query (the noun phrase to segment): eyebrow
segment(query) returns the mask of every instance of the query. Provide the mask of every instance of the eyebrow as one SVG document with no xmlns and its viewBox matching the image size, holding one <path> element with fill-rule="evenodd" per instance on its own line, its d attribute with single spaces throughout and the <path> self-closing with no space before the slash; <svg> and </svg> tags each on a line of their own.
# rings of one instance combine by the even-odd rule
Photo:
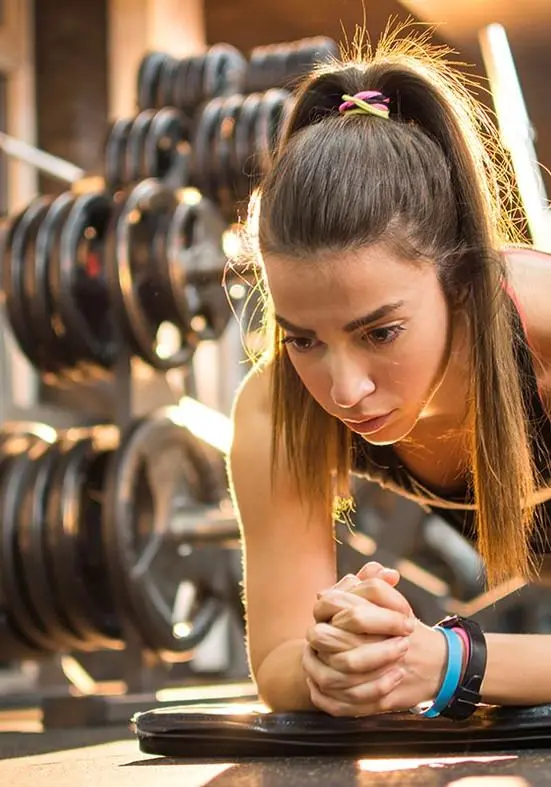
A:
<svg viewBox="0 0 551 787">
<path fill-rule="evenodd" d="M 359 328 L 368 326 L 388 316 L 398 310 L 404 305 L 404 301 L 397 301 L 397 302 L 386 304 L 365 315 L 350 322 L 345 325 L 342 330 L 346 333 L 351 333 Z M 279 326 L 284 329 L 308 338 L 316 338 L 316 332 L 311 329 L 300 327 L 295 325 L 280 315 L 275 314 L 275 319 Z"/>
</svg>

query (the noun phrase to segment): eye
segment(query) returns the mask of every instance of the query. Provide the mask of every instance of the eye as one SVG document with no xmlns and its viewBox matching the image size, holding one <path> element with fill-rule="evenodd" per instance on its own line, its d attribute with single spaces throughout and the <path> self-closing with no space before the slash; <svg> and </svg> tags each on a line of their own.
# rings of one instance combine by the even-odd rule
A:
<svg viewBox="0 0 551 787">
<path fill-rule="evenodd" d="M 404 327 L 399 325 L 384 327 L 369 331 L 362 335 L 362 339 L 367 339 L 378 345 L 392 343 L 404 329 Z"/>
<path fill-rule="evenodd" d="M 302 337 L 297 337 L 289 336 L 285 337 L 281 340 L 281 344 L 290 346 L 298 352 L 307 352 L 315 346 L 316 340 L 310 338 Z"/>
</svg>

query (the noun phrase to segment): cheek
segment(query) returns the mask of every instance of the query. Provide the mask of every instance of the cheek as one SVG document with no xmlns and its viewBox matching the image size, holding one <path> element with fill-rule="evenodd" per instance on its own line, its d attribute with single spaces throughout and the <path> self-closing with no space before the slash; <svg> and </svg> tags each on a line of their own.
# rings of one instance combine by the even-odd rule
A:
<svg viewBox="0 0 551 787">
<path fill-rule="evenodd" d="M 323 404 L 327 398 L 330 387 L 330 380 L 323 363 L 315 362 L 305 354 L 288 352 L 288 357 L 296 372 L 305 387 L 313 398 L 321 404 Z"/>
<path fill-rule="evenodd" d="M 446 336 L 434 329 L 422 330 L 416 330 L 412 329 L 405 339 L 391 356 L 374 371 L 375 380 L 378 388 L 392 392 L 405 404 L 423 400 L 432 388 L 435 381 L 440 375 L 447 353 Z"/>
</svg>

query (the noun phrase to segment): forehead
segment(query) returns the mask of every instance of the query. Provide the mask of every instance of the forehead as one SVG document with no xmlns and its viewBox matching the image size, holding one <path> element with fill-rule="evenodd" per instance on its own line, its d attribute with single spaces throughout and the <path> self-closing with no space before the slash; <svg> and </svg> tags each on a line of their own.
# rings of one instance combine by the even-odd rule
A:
<svg viewBox="0 0 551 787">
<path fill-rule="evenodd" d="M 373 245 L 360 251 L 326 254 L 316 259 L 304 260 L 280 257 L 267 257 L 264 261 L 267 280 L 276 311 L 286 317 L 310 313 L 317 314 L 331 312 L 336 315 L 341 311 L 348 318 L 351 312 L 361 313 L 391 301 L 401 300 L 418 302 L 436 286 L 435 268 L 432 264 L 404 261 L 382 246 Z"/>
</svg>

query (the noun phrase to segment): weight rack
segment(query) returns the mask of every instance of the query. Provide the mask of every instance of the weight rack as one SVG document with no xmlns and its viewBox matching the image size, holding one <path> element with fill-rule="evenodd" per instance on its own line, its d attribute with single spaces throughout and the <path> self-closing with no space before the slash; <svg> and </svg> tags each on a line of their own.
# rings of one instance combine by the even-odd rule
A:
<svg viewBox="0 0 551 787">
<path fill-rule="evenodd" d="M 40 665 L 41 706 L 44 728 L 114 724 L 126 724 L 132 713 L 161 703 L 157 693 L 166 683 L 166 672 L 159 656 L 144 646 L 143 639 L 124 610 L 119 609 L 123 639 L 126 644 L 121 661 L 121 681 L 126 687 L 126 693 L 98 693 L 90 683 L 91 694 L 76 697 L 72 692 L 71 680 L 61 666 L 61 656 L 55 656 Z M 148 386 L 147 398 L 155 402 L 144 407 L 144 384 L 133 375 L 131 350 L 123 333 L 119 331 L 116 337 L 118 350 L 111 381 L 89 386 L 84 399 L 86 414 L 92 413 L 111 422 L 122 432 L 128 428 L 135 416 L 142 415 L 153 407 L 176 405 L 182 394 L 195 395 L 195 384 L 192 365 L 181 371 L 186 380 L 178 397 L 166 382 L 166 374 L 156 371 L 154 384 Z M 4 136 L 0 142 L 6 153 L 25 160 L 63 180 L 72 180 L 72 189 L 81 195 L 98 188 L 97 179 L 81 177 L 77 169 L 54 157 Z M 186 689 L 179 692 L 172 690 L 174 699 L 163 702 L 196 702 L 207 695 L 216 700 L 257 696 L 254 687 L 250 682 L 237 684 L 233 681 L 210 686 L 196 676 L 190 675 L 185 677 Z M 55 413 L 68 409 L 70 422 L 83 407 L 82 390 L 63 392 L 42 384 L 40 411 L 45 400 Z M 217 526 L 222 538 L 235 540 L 237 529 L 235 519 L 220 516 L 219 522 L 213 520 L 208 523 L 212 533 Z M 66 425 L 65 413 L 60 420 Z M 78 655 L 72 661 L 78 666 Z"/>
</svg>

